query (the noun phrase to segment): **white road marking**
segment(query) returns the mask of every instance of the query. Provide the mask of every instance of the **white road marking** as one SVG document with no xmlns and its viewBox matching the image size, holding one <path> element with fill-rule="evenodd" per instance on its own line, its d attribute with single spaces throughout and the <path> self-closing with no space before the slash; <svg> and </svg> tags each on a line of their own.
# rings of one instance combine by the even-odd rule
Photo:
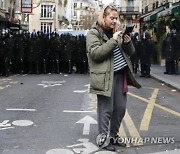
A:
<svg viewBox="0 0 180 154">
<path fill-rule="evenodd" d="M 54 84 L 65 83 L 67 81 L 63 80 L 61 81 L 42 81 L 43 84 Z"/>
<path fill-rule="evenodd" d="M 63 110 L 63 112 L 68 113 L 91 113 L 95 111 L 77 111 L 67 110 Z"/>
<path fill-rule="evenodd" d="M 7 127 L 3 128 L 0 128 L 0 130 L 4 130 L 13 128 L 15 127 Z"/>
<path fill-rule="evenodd" d="M 76 153 L 89 154 L 94 152 L 98 150 L 99 148 L 95 145 L 93 143 L 89 142 L 89 139 L 84 138 L 77 140 L 82 143 L 80 143 L 68 146 L 66 147 L 73 148 L 73 151 Z"/>
<path fill-rule="evenodd" d="M 52 87 L 57 86 L 61 86 L 63 82 L 64 83 L 67 81 L 63 80 L 61 81 L 43 81 L 39 84 L 36 85 L 41 86 L 43 86 L 43 88 Z"/>
<path fill-rule="evenodd" d="M 84 93 L 88 91 L 89 90 L 76 90 L 72 92 L 76 93 Z"/>
<path fill-rule="evenodd" d="M 88 115 L 76 122 L 76 123 L 80 124 L 84 124 L 83 133 L 83 135 L 89 135 L 90 129 L 90 125 L 93 124 L 97 124 L 97 121 L 93 118 L 90 116 Z"/>
<path fill-rule="evenodd" d="M 83 86 L 90 87 L 90 84 L 87 84 Z"/>
<path fill-rule="evenodd" d="M 94 154 L 118 154 L 116 152 L 106 151 L 99 151 Z"/>
<path fill-rule="evenodd" d="M 8 124 L 9 120 L 4 120 L 1 124 L 0 122 L 0 127 L 10 127 L 11 125 L 9 122 Z"/>
<path fill-rule="evenodd" d="M 42 86 L 46 85 L 44 84 L 38 84 L 36 85 Z"/>
<path fill-rule="evenodd" d="M 47 150 L 46 154 L 73 154 L 75 153 L 70 150 L 66 149 L 52 149 L 48 151 Z"/>
<path fill-rule="evenodd" d="M 35 109 L 25 109 L 15 108 L 11 108 L 9 109 L 5 109 L 8 111 L 33 111 L 33 112 L 37 110 Z"/>
<path fill-rule="evenodd" d="M 18 126 L 28 126 L 33 125 L 33 122 L 29 120 L 15 120 L 17 121 L 13 121 L 12 124 Z"/>
</svg>

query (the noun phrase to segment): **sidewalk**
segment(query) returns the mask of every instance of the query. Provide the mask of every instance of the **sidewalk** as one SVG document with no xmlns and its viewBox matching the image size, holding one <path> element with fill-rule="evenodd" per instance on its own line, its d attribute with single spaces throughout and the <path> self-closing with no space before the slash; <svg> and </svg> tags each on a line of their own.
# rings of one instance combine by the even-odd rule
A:
<svg viewBox="0 0 180 154">
<path fill-rule="evenodd" d="M 151 153 L 149 154 L 179 154 L 180 153 L 180 149 L 176 149 L 176 150 L 165 151 L 161 152 Z"/>
<path fill-rule="evenodd" d="M 180 67 L 179 70 L 179 74 L 177 75 L 170 75 L 164 74 L 165 70 L 165 66 L 155 65 L 151 65 L 151 76 L 152 78 L 161 82 L 162 82 L 168 86 L 173 87 L 171 88 L 175 89 L 180 92 Z M 178 154 L 180 153 L 180 149 L 176 149 L 174 150 L 166 151 L 151 153 L 149 154 Z"/>
<path fill-rule="evenodd" d="M 165 70 L 165 66 L 155 65 L 151 65 L 151 77 L 161 82 L 162 82 L 167 85 L 177 90 L 178 91 L 180 91 L 180 68 L 179 70 L 179 74 L 177 75 L 170 75 L 164 74 Z"/>
</svg>

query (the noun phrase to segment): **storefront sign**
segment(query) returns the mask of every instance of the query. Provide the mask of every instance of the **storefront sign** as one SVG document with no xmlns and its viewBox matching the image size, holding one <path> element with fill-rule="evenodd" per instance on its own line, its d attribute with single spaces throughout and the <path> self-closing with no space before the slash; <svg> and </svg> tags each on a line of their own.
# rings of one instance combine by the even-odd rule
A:
<svg viewBox="0 0 180 154">
<path fill-rule="evenodd" d="M 32 1 L 34 0 L 21 0 L 21 12 L 24 13 L 32 13 Z"/>
</svg>

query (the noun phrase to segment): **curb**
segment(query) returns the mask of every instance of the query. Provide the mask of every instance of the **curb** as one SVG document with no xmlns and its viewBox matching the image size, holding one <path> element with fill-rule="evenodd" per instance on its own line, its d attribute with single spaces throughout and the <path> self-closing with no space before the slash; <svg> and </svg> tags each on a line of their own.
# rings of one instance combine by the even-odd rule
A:
<svg viewBox="0 0 180 154">
<path fill-rule="evenodd" d="M 180 88 L 172 84 L 165 81 L 164 80 L 157 77 L 156 76 L 155 74 L 151 73 L 151 78 L 156 80 L 162 83 L 163 83 L 169 87 L 170 87 L 180 92 Z"/>
<path fill-rule="evenodd" d="M 180 149 L 177 149 L 173 150 L 169 150 L 160 152 L 150 153 L 148 154 L 179 154 L 180 153 Z"/>
</svg>

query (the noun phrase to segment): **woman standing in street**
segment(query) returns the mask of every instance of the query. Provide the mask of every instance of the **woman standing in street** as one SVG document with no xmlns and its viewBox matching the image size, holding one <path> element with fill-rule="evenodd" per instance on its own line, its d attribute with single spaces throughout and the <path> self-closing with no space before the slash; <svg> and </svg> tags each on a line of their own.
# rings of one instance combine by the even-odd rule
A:
<svg viewBox="0 0 180 154">
<path fill-rule="evenodd" d="M 121 146 L 125 147 L 126 145 L 117 134 L 122 120 L 125 114 L 126 109 L 127 93 L 127 84 L 131 85 L 137 88 L 141 87 L 138 83 L 133 76 L 132 71 L 132 66 L 129 57 L 134 53 L 134 48 L 130 36 L 126 34 L 122 36 L 121 31 L 118 31 L 118 15 L 119 17 L 118 11 L 116 7 L 112 5 L 107 5 L 102 11 L 98 18 L 98 21 L 94 23 L 91 29 L 87 35 L 87 52 L 90 71 L 90 92 L 97 95 L 97 108 L 99 135 L 106 135 L 106 138 L 110 140 L 107 145 L 103 146 L 104 142 L 98 145 L 106 150 L 115 151 L 115 146 Z"/>
</svg>

